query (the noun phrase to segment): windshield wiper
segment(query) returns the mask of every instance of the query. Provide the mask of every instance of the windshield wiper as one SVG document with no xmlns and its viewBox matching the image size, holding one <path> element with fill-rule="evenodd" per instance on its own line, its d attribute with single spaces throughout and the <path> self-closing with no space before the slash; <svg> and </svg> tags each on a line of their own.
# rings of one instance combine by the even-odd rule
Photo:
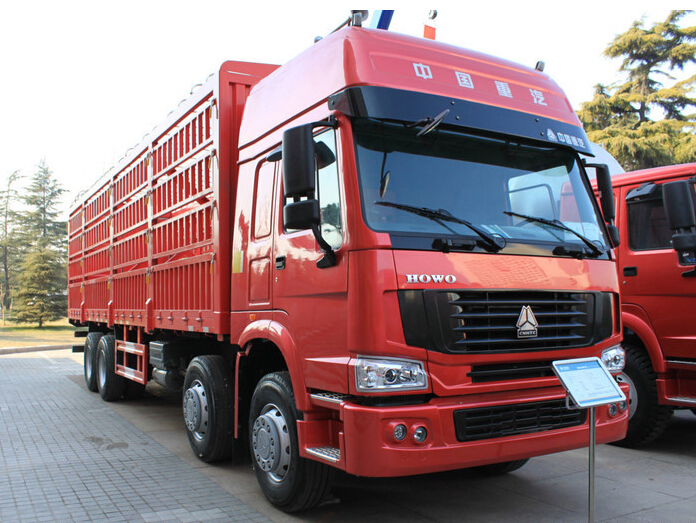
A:
<svg viewBox="0 0 696 523">
<path fill-rule="evenodd" d="M 488 252 L 497 252 L 505 247 L 505 243 L 499 244 L 496 237 L 484 231 L 466 220 L 455 217 L 448 211 L 443 209 L 435 210 L 424 207 L 418 207 L 386 201 L 376 201 L 375 204 L 399 209 L 428 218 L 443 226 L 454 234 L 458 234 L 442 222 L 447 221 L 457 223 L 464 225 L 473 231 L 480 237 L 481 241 L 479 242 L 480 246 Z"/>
<path fill-rule="evenodd" d="M 554 249 L 554 254 L 563 255 L 570 255 L 576 257 L 581 257 L 587 254 L 591 254 L 597 257 L 605 253 L 597 245 L 587 238 L 566 225 L 562 222 L 556 219 L 552 220 L 522 214 L 509 211 L 504 211 L 504 214 L 521 218 L 531 222 L 539 223 L 572 233 L 590 248 L 591 253 L 569 249 L 563 247 Z"/>
<path fill-rule="evenodd" d="M 444 119 L 449 113 L 451 109 L 446 109 L 443 111 L 434 118 L 432 118 L 429 116 L 423 119 L 417 121 L 406 126 L 410 128 L 412 127 L 416 127 L 420 125 L 426 125 L 416 134 L 417 138 L 428 134 L 437 128 L 441 124 Z"/>
</svg>

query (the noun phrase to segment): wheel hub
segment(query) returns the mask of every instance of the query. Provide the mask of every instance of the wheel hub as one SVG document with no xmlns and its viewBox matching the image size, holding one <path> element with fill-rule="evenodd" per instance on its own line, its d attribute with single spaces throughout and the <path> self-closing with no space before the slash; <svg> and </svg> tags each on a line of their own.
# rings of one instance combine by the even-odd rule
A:
<svg viewBox="0 0 696 523">
<path fill-rule="evenodd" d="M 255 460 L 260 469 L 267 473 L 274 481 L 279 482 L 283 480 L 287 472 L 290 461 L 290 440 L 287 423 L 281 411 L 275 405 L 268 405 L 255 421 L 252 430 L 252 443 Z"/>
<path fill-rule="evenodd" d="M 200 381 L 196 380 L 189 389 L 185 391 L 183 399 L 183 406 L 184 420 L 188 430 L 198 439 L 202 439 L 205 435 L 207 431 L 208 421 L 208 404 L 205 389 Z"/>
<path fill-rule="evenodd" d="M 623 371 L 617 378 L 617 382 L 628 384 L 629 388 L 629 396 L 627 399 L 629 407 L 628 409 L 629 415 L 629 420 L 632 418 L 638 406 L 638 396 L 635 384 L 629 376 Z"/>
</svg>

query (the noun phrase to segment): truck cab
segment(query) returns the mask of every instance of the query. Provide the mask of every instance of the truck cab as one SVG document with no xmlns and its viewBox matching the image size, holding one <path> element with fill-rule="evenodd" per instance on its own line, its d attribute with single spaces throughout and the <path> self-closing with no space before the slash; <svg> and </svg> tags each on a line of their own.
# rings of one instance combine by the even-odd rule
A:
<svg viewBox="0 0 696 523">
<path fill-rule="evenodd" d="M 586 445 L 588 422 L 584 412 L 565 408 L 565 392 L 550 368 L 552 360 L 600 355 L 617 374 L 621 359 L 618 288 L 610 240 L 578 154 L 590 152 L 589 142 L 561 90 L 544 73 L 445 44 L 360 28 L 349 28 L 333 34 L 257 84 L 249 95 L 240 132 L 239 176 L 233 249 L 232 311 L 231 336 L 243 349 L 238 368 L 259 366 L 274 353 L 276 362 L 286 362 L 296 404 L 304 419 L 297 420 L 299 456 L 363 476 L 394 476 L 473 466 L 512 470 L 532 456 Z M 249 420 L 250 439 L 260 444 L 285 426 L 286 414 L 270 416 L 252 402 Z M 626 425 L 625 405 L 600 408 L 598 431 L 600 443 L 623 438 Z M 261 484 L 284 479 L 283 464 L 256 455 Z M 299 86 L 292 99 L 282 95 L 291 86 Z"/>
<path fill-rule="evenodd" d="M 663 432 L 674 408 L 696 408 L 696 325 L 694 321 L 694 308 L 696 304 L 696 281 L 689 257 L 675 252 L 672 240 L 673 234 L 663 200 L 663 189 L 665 185 L 679 180 L 686 181 L 693 187 L 696 164 L 684 164 L 631 172 L 612 177 L 617 208 L 616 223 L 620 231 L 621 244 L 616 250 L 621 290 L 621 305 L 626 365 L 620 379 L 630 385 L 629 429 L 622 445 L 633 447 L 645 445 L 657 439 Z"/>
</svg>

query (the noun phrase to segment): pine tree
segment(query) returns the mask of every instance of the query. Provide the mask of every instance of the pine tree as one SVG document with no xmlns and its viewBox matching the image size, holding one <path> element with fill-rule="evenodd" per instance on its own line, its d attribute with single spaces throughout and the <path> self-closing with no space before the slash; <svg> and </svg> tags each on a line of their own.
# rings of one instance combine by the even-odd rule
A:
<svg viewBox="0 0 696 523">
<path fill-rule="evenodd" d="M 0 307 L 2 311 L 3 322 L 12 303 L 12 288 L 15 278 L 18 251 L 16 238 L 17 230 L 14 226 L 17 214 L 13 206 L 18 197 L 14 186 L 20 177 L 19 171 L 15 171 L 7 177 L 6 188 L 0 194 L 0 262 L 3 273 L 0 285 Z"/>
<path fill-rule="evenodd" d="M 696 62 L 696 26 L 680 28 L 678 23 L 689 11 L 677 10 L 671 12 L 665 21 L 645 30 L 643 21 L 635 21 L 629 30 L 615 38 L 605 51 L 605 57 L 624 58 L 619 70 L 627 76 L 626 82 L 617 86 L 597 85 L 593 101 L 583 103 L 578 115 L 585 126 L 589 139 L 601 144 L 628 170 L 696 161 L 696 114 L 687 114 L 688 109 L 696 106 L 696 98 L 691 96 L 696 85 L 696 76 L 665 86 L 659 79 L 675 80 L 671 73 L 675 70 L 683 70 L 686 65 Z"/>
<path fill-rule="evenodd" d="M 50 246 L 64 253 L 66 241 L 66 221 L 58 221 L 60 200 L 65 191 L 54 177 L 52 172 L 46 164 L 45 160 L 41 160 L 22 200 L 28 210 L 21 213 L 21 220 L 23 231 L 29 240 L 27 243 L 39 246 Z"/>
<path fill-rule="evenodd" d="M 18 322 L 37 323 L 40 329 L 46 322 L 58 319 L 66 316 L 67 303 L 65 266 L 58 258 L 53 250 L 48 247 L 43 247 L 38 250 L 27 255 L 21 265 L 21 271 L 19 279 L 19 285 L 15 293 L 16 304 L 13 308 L 13 320 Z"/>
<path fill-rule="evenodd" d="M 19 322 L 36 322 L 40 328 L 45 322 L 65 317 L 67 308 L 66 223 L 58 220 L 60 199 L 64 191 L 43 159 L 21 199 L 27 209 L 19 213 L 19 226 L 23 233 L 22 242 L 25 250 L 22 256 L 17 288 L 14 293 L 12 312 L 12 320 Z"/>
</svg>

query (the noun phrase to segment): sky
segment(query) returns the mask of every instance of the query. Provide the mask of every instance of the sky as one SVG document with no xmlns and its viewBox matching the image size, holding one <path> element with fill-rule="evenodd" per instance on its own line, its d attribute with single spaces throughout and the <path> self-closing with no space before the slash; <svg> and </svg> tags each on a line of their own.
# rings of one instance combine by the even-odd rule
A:
<svg viewBox="0 0 696 523">
<path fill-rule="evenodd" d="M 65 190 L 62 207 L 65 219 L 76 195 L 100 177 L 186 97 L 194 85 L 202 82 L 226 60 L 282 64 L 312 45 L 315 36 L 325 36 L 347 19 L 351 6 L 341 7 L 341 2 L 269 2 L 152 0 L 84 1 L 7 0 L 0 8 L 0 187 L 5 187 L 7 177 L 18 169 L 27 180 L 43 158 Z M 416 36 L 423 35 L 423 23 L 431 7 L 437 7 L 437 40 L 493 55 L 533 67 L 539 59 L 546 63 L 545 71 L 561 86 L 575 109 L 592 98 L 596 83 L 610 84 L 622 79 L 618 72 L 620 61 L 604 58 L 602 53 L 615 36 L 627 30 L 635 20 L 643 18 L 647 27 L 666 18 L 670 10 L 655 8 L 655 1 L 575 2 L 463 2 L 459 0 L 428 6 L 418 1 L 400 1 L 401 9 L 396 9 L 389 30 Z M 696 25 L 696 14 L 683 18 L 682 25 Z"/>
</svg>

